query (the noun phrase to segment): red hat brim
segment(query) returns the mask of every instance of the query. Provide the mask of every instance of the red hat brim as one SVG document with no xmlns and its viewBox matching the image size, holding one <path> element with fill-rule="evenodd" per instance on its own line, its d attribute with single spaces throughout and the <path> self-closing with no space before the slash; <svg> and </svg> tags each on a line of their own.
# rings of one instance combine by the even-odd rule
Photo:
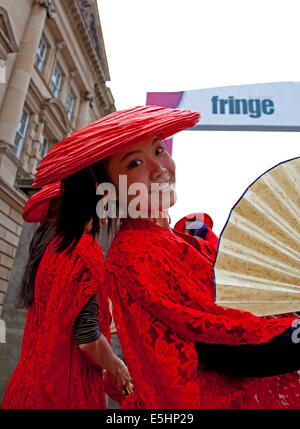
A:
<svg viewBox="0 0 300 429">
<path fill-rule="evenodd" d="M 33 186 L 38 187 L 61 180 L 90 165 L 100 160 L 116 153 L 124 149 L 130 145 L 152 136 L 161 136 L 163 139 L 169 137 L 182 130 L 194 127 L 200 118 L 200 113 L 191 111 L 167 108 L 158 106 L 139 106 L 130 109 L 114 112 L 72 133 L 54 146 L 42 160 L 37 168 L 36 178 Z"/>
<path fill-rule="evenodd" d="M 55 182 L 54 184 L 47 185 L 40 190 L 30 198 L 29 198 L 24 207 L 22 215 L 24 220 L 29 223 L 42 222 L 48 214 L 50 203 L 52 199 L 59 197 L 60 193 L 60 186 L 61 182 Z"/>
</svg>

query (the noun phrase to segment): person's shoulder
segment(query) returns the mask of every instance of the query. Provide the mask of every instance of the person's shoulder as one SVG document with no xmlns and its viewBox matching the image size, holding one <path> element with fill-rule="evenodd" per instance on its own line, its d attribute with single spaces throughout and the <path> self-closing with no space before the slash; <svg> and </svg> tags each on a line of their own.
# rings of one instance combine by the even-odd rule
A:
<svg viewBox="0 0 300 429">
<path fill-rule="evenodd" d="M 138 231 L 126 230 L 119 230 L 116 235 L 113 239 L 111 243 L 107 253 L 106 264 L 114 264 L 116 259 L 120 260 L 121 258 L 125 263 L 127 260 L 127 256 L 136 250 L 136 243 L 139 248 L 140 237 L 140 233 Z"/>
<path fill-rule="evenodd" d="M 129 249 L 134 252 L 140 250 L 149 248 L 149 245 L 155 245 L 161 238 L 159 232 L 148 229 L 125 229 L 119 231 L 115 237 L 111 245 L 111 249 L 117 249 L 121 251 L 128 251 Z"/>
<path fill-rule="evenodd" d="M 154 254 L 157 259 L 164 250 L 172 245 L 177 244 L 176 237 L 173 237 L 173 233 L 166 232 L 161 228 L 135 229 L 131 228 L 120 230 L 116 235 L 109 248 L 106 260 L 106 264 L 109 265 L 124 267 L 134 264 L 138 260 L 147 260 Z"/>
<path fill-rule="evenodd" d="M 104 255 L 101 247 L 97 240 L 96 240 L 89 234 L 83 234 L 75 248 L 74 251 L 84 265 L 91 271 L 97 275 L 101 271 L 103 270 L 104 260 Z"/>
</svg>

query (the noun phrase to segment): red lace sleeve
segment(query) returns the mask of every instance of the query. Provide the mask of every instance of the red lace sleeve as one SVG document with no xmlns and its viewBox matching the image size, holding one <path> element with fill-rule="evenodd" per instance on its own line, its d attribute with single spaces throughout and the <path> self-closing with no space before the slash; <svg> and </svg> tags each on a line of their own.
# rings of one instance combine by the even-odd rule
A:
<svg viewBox="0 0 300 429">
<path fill-rule="evenodd" d="M 113 282 L 117 288 L 123 301 L 128 302 L 136 301 L 185 340 L 223 344 L 244 344 L 251 343 L 255 344 L 265 342 L 282 332 L 289 327 L 295 318 L 267 319 L 257 317 L 250 313 L 222 307 L 215 304 L 211 293 L 212 283 L 212 266 L 210 262 L 205 260 L 197 251 L 193 253 L 194 262 L 191 266 L 167 253 L 167 247 L 162 249 L 154 236 L 150 244 L 147 234 L 140 237 L 135 234 L 135 240 L 127 240 L 117 246 L 116 253 L 112 251 L 109 258 L 110 262 L 107 267 L 114 278 Z M 199 255 L 199 262 L 194 260 Z M 199 270 L 191 269 L 196 266 Z"/>
</svg>

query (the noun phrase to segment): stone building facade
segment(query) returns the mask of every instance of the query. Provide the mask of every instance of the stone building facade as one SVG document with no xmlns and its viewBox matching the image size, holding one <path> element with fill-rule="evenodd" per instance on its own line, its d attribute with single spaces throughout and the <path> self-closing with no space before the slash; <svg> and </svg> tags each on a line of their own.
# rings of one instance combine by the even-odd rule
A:
<svg viewBox="0 0 300 429">
<path fill-rule="evenodd" d="M 39 162 L 54 145 L 73 131 L 115 110 L 114 100 L 110 90 L 106 83 L 110 78 L 97 4 L 97 0 L 0 0 L 0 406 L 8 381 L 19 360 L 27 310 L 15 309 L 15 296 L 21 280 L 28 253 L 28 247 L 36 225 L 23 222 L 22 215 L 23 207 L 27 200 L 36 190 L 32 189 L 33 176 Z M 112 335 L 112 348 L 121 357 L 122 353 L 117 336 Z M 103 229 L 99 240 L 105 255 L 109 246 Z M 118 404 L 108 399 L 108 408 L 119 408 Z M 113 323 L 110 332 L 116 333 Z"/>
<path fill-rule="evenodd" d="M 23 229 L 22 210 L 32 190 L 31 185 L 34 173 L 39 162 L 52 146 L 73 131 L 115 110 L 114 100 L 110 90 L 106 85 L 110 78 L 96 0 L 0 0 L 0 319 L 11 278 L 17 251 L 22 252 L 20 239 Z M 24 243 L 28 243 L 29 235 L 25 233 Z"/>
</svg>

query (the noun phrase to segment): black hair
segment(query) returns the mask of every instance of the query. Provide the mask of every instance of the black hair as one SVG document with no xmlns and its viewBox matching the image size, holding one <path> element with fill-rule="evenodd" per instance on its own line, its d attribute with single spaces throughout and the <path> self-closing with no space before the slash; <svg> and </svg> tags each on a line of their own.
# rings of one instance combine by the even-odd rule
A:
<svg viewBox="0 0 300 429">
<path fill-rule="evenodd" d="M 59 197 L 51 201 L 49 210 L 47 216 L 38 227 L 34 234 L 30 244 L 29 253 L 21 283 L 18 292 L 16 304 L 18 308 L 27 308 L 33 303 L 34 297 L 34 284 L 39 264 L 47 247 L 54 238 L 57 238 L 54 249 L 58 252 L 71 252 L 78 243 L 84 231 L 86 224 L 91 221 L 91 234 L 95 241 L 98 236 L 100 231 L 100 225 L 96 210 L 97 203 L 103 196 L 96 195 L 96 179 L 98 183 L 109 181 L 106 175 L 106 160 L 102 160 L 73 174 L 62 181 L 61 186 L 61 192 Z"/>
</svg>

